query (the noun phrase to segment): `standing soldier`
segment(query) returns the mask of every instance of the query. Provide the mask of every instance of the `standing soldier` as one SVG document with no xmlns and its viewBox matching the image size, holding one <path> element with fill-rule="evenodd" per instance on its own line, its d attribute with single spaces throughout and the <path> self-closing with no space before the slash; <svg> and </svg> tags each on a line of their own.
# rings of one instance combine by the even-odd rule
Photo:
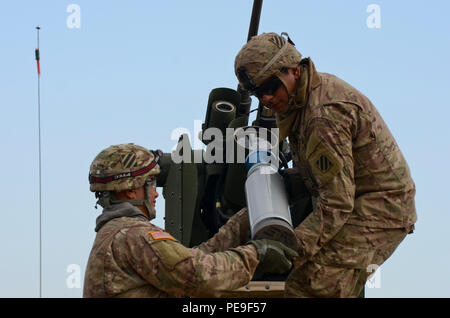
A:
<svg viewBox="0 0 450 318">
<path fill-rule="evenodd" d="M 409 168 L 395 140 L 378 112 L 368 98 L 347 83 L 331 74 L 317 72 L 310 58 L 303 59 L 286 33 L 265 33 L 251 39 L 240 51 L 235 60 L 235 72 L 242 86 L 256 96 L 263 105 L 275 112 L 281 141 L 288 137 L 295 164 L 315 202 L 313 211 L 295 230 L 299 245 L 298 256 L 294 261 L 294 268 L 286 280 L 285 296 L 290 297 L 355 297 L 360 294 L 368 277 L 367 267 L 371 264 L 381 265 L 394 251 L 407 234 L 412 233 L 417 218 L 414 204 L 415 188 Z"/>
<path fill-rule="evenodd" d="M 95 230 L 97 234 L 88 262 L 85 277 L 83 297 L 148 297 L 217 296 L 222 291 L 232 290 L 243 286 L 249 282 L 256 268 L 263 271 L 282 273 L 290 269 L 291 263 L 288 258 L 297 254 L 280 243 L 268 240 L 250 241 L 248 245 L 238 246 L 247 241 L 249 231 L 248 216 L 245 209 L 238 212 L 223 226 L 215 236 L 197 248 L 187 249 L 168 233 L 148 222 L 156 216 L 155 203 L 158 196 L 156 189 L 156 176 L 160 172 L 157 153 L 133 144 L 124 144 L 110 147 L 99 153 L 91 165 L 89 174 L 90 190 L 95 193 L 99 204 L 104 208 L 102 214 L 97 218 Z"/>
</svg>

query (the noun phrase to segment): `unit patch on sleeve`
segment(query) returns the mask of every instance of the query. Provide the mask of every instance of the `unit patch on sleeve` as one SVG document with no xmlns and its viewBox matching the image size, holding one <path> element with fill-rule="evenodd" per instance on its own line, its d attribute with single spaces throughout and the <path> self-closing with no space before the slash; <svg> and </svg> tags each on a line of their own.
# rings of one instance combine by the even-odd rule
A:
<svg viewBox="0 0 450 318">
<path fill-rule="evenodd" d="M 325 173 L 330 170 L 333 165 L 332 161 L 325 155 L 321 155 L 317 161 L 315 163 L 316 167 L 323 173 Z"/>
<path fill-rule="evenodd" d="M 330 147 L 325 144 L 313 133 L 309 140 L 306 152 L 308 161 L 316 177 L 318 182 L 322 185 L 326 184 L 329 181 L 341 171 L 343 167 L 343 161 L 341 157 L 334 151 Z"/>
</svg>

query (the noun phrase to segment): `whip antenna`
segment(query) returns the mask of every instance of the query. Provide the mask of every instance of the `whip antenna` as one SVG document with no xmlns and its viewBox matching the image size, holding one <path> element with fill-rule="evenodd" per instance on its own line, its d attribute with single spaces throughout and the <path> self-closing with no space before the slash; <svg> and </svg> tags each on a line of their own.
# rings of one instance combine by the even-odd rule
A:
<svg viewBox="0 0 450 318">
<path fill-rule="evenodd" d="M 38 133 L 39 155 L 39 297 L 42 298 L 42 193 L 41 188 L 42 190 L 41 173 L 41 135 L 40 112 L 40 63 L 39 40 L 39 34 L 40 26 L 37 26 L 37 47 L 35 50 L 35 54 L 37 66 L 38 78 Z"/>
</svg>

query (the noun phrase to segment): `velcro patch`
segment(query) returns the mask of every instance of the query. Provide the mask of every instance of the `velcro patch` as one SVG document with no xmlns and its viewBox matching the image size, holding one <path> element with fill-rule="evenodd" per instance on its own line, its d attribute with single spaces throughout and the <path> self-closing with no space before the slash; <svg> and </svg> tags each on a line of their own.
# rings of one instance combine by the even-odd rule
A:
<svg viewBox="0 0 450 318">
<path fill-rule="evenodd" d="M 343 161 L 338 154 L 333 151 L 325 144 L 313 133 L 308 143 L 306 152 L 307 154 L 307 159 L 310 164 L 318 182 L 322 185 L 326 184 L 329 181 L 341 171 L 343 167 Z"/>
<path fill-rule="evenodd" d="M 321 155 L 317 161 L 315 163 L 316 167 L 323 173 L 325 173 L 330 170 L 333 166 L 332 160 L 328 159 L 327 155 Z"/>
<path fill-rule="evenodd" d="M 152 231 L 154 232 L 149 232 L 149 233 L 155 241 L 156 240 L 163 240 L 167 239 L 175 241 L 177 240 L 170 234 L 166 232 L 160 231 Z"/>
<path fill-rule="evenodd" d="M 285 38 L 284 40 L 281 36 L 277 35 L 272 37 L 268 40 L 270 41 L 276 45 L 277 47 L 281 49 L 285 42 Z"/>
<path fill-rule="evenodd" d="M 133 168 L 137 166 L 137 158 L 136 154 L 132 153 L 130 153 L 126 155 L 122 155 L 121 158 L 123 168 L 126 169 Z"/>
<path fill-rule="evenodd" d="M 190 250 L 181 244 L 177 242 L 169 240 L 162 240 L 162 239 L 155 242 L 151 245 L 154 250 L 158 254 L 161 261 L 170 271 L 179 263 L 187 259 L 188 258 L 192 257 Z"/>
</svg>

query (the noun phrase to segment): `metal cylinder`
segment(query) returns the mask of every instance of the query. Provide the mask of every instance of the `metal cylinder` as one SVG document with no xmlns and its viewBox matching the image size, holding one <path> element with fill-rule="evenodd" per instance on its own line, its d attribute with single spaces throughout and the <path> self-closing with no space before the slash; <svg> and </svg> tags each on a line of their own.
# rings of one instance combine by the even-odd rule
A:
<svg viewBox="0 0 450 318">
<path fill-rule="evenodd" d="M 269 239 L 276 240 L 295 250 L 299 247 L 293 229 L 291 216 L 289 210 L 288 197 L 284 185 L 283 179 L 274 167 L 272 163 L 276 158 L 270 151 L 264 150 L 256 150 L 248 155 L 246 162 L 246 167 L 248 171 L 245 187 L 252 239 Z"/>
<path fill-rule="evenodd" d="M 237 91 L 227 88 L 214 88 L 210 93 L 208 100 L 207 109 L 206 114 L 205 121 L 202 126 L 202 132 L 205 133 L 205 130 L 209 128 L 217 128 L 221 130 L 223 135 L 225 134 L 225 130 L 228 126 L 232 120 L 236 118 L 237 112 L 236 105 L 239 105 L 241 99 L 240 95 Z M 205 145 L 211 142 L 210 140 L 205 140 L 201 139 Z"/>
<path fill-rule="evenodd" d="M 210 127 L 214 127 L 220 129 L 222 132 L 223 136 L 225 136 L 225 131 L 229 124 L 236 116 L 236 107 L 232 103 L 225 101 L 220 100 L 214 102 L 211 107 L 210 120 L 210 124 L 209 122 Z"/>
</svg>

